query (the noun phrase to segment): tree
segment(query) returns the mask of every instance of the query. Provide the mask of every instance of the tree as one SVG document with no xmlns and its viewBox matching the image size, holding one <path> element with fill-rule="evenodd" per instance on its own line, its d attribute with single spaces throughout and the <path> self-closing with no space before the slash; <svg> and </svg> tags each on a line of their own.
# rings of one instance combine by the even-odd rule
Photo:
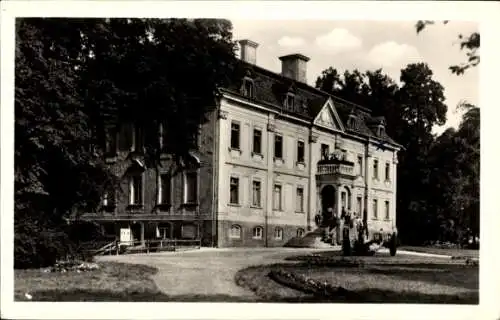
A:
<svg viewBox="0 0 500 320">
<path fill-rule="evenodd" d="M 78 30 L 62 21 L 45 21 L 41 19 L 20 19 L 17 23 L 15 97 L 15 267 L 41 266 L 53 263 L 55 258 L 68 252 L 69 248 L 64 231 L 65 219 L 72 210 L 84 210 L 98 202 L 99 184 L 108 178 L 107 171 L 101 162 L 90 152 L 88 118 L 83 107 L 83 100 L 79 92 L 78 81 L 79 73 L 74 67 L 79 51 Z"/>
<path fill-rule="evenodd" d="M 113 19 L 109 20 L 95 20 L 93 26 L 85 32 L 86 47 L 92 54 L 86 65 L 85 76 L 87 87 L 86 103 L 99 115 L 105 114 L 111 116 L 99 122 L 117 123 L 132 120 L 144 130 L 148 160 L 155 161 L 159 149 L 158 130 L 161 121 L 164 126 L 165 136 L 171 138 L 165 143 L 167 151 L 180 157 L 186 155 L 188 151 L 197 148 L 196 139 L 199 125 L 207 120 L 206 116 L 215 106 L 214 99 L 218 87 L 228 85 L 238 70 L 234 52 L 235 44 L 232 40 L 231 23 L 226 20 L 196 19 Z"/>
<path fill-rule="evenodd" d="M 458 129 L 451 128 L 447 130 L 437 138 L 430 152 L 429 162 L 433 170 L 431 177 L 430 192 L 435 195 L 431 200 L 432 210 L 441 221 L 453 221 L 455 229 L 451 230 L 455 241 L 461 231 L 469 229 L 473 235 L 479 235 L 479 108 L 468 104 L 464 106 L 467 110 Z"/>
<path fill-rule="evenodd" d="M 459 34 L 458 37 L 460 46 L 460 50 L 466 50 L 467 61 L 458 65 L 453 65 L 448 68 L 455 74 L 459 75 L 463 74 L 469 68 L 477 66 L 480 62 L 480 56 L 479 52 L 480 46 L 480 36 L 479 32 L 474 32 L 466 36 Z M 431 20 L 419 20 L 416 24 L 416 28 L 417 34 L 424 30 L 426 26 L 435 24 L 435 22 Z M 447 25 L 448 21 L 445 21 L 443 23 Z"/>
<path fill-rule="evenodd" d="M 158 153 L 158 122 L 165 120 L 169 138 L 167 151 L 181 158 L 191 149 L 196 147 L 194 139 L 207 114 L 213 107 L 217 88 L 228 83 L 236 70 L 230 22 L 225 20 L 135 19 L 17 19 L 16 38 L 15 140 L 15 267 L 43 266 L 52 263 L 71 248 L 66 232 L 65 220 L 70 214 L 95 210 L 105 185 L 117 181 L 103 161 L 107 125 L 132 120 L 146 131 L 146 156 L 153 160 Z"/>
</svg>

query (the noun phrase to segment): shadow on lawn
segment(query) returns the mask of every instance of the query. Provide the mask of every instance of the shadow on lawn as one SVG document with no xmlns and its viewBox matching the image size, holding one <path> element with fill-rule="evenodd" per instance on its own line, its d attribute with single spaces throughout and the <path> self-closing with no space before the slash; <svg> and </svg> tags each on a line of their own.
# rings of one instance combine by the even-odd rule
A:
<svg viewBox="0 0 500 320">
<path fill-rule="evenodd" d="M 478 304 L 478 295 L 473 293 L 457 295 L 429 295 L 416 292 L 405 293 L 383 290 L 365 290 L 353 292 L 349 296 L 327 297 L 315 296 L 311 295 L 292 297 L 281 297 L 275 296 L 250 298 L 246 297 L 238 297 L 227 295 L 188 295 L 170 296 L 156 292 L 142 292 L 120 293 L 99 290 L 91 291 L 76 290 L 72 291 L 57 291 L 40 291 L 33 293 L 34 301 L 84 302 L 253 302 L 276 303 L 282 302 L 297 303 L 323 303 L 327 302 L 334 303 L 436 303 L 461 304 Z M 27 301 L 23 299 L 15 299 L 18 301 Z"/>
<path fill-rule="evenodd" d="M 160 292 L 117 292 L 102 290 L 70 290 L 66 291 L 58 290 L 48 290 L 44 291 L 37 291 L 32 293 L 33 299 L 29 301 L 47 301 L 70 302 L 257 302 L 257 299 L 253 300 L 248 298 L 238 297 L 227 295 L 180 295 L 172 296 L 166 295 Z M 24 298 L 16 297 L 16 301 L 28 301 Z"/>
</svg>

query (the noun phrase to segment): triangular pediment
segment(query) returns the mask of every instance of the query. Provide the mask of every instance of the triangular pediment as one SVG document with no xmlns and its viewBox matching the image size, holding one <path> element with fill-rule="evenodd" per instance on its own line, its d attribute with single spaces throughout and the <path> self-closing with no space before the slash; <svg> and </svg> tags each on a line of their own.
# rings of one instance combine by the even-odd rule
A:
<svg viewBox="0 0 500 320">
<path fill-rule="evenodd" d="M 333 103 L 331 99 L 328 99 L 314 120 L 314 125 L 325 128 L 337 131 L 344 131 L 344 128 Z"/>
</svg>

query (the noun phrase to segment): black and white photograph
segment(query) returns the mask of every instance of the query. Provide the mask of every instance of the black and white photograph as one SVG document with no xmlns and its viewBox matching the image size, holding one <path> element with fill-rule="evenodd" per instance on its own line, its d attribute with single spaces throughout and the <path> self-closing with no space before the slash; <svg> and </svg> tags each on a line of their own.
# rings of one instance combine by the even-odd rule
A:
<svg viewBox="0 0 500 320">
<path fill-rule="evenodd" d="M 2 41 L 2 73 L 2 274 L 9 268 L 10 286 L 2 286 L 2 297 L 23 309 L 40 302 L 169 303 L 173 305 L 206 302 L 238 309 L 238 303 L 248 303 L 249 313 L 230 316 L 240 319 L 278 303 L 281 309 L 327 307 L 321 316 L 301 313 L 301 319 L 333 317 L 339 307 L 350 317 L 367 306 L 445 306 L 479 308 L 483 300 L 483 273 L 485 213 L 491 216 L 499 209 L 480 207 L 481 128 L 487 101 L 482 98 L 481 17 L 487 6 L 468 16 L 411 14 L 409 18 L 392 19 L 332 16 L 301 18 L 298 2 L 271 2 L 268 13 L 242 14 L 253 2 L 192 3 L 192 14 L 175 13 L 175 0 L 150 4 L 131 1 L 121 6 L 108 2 L 87 1 L 89 14 L 71 8 L 70 2 L 56 2 L 44 8 L 62 6 L 53 14 L 36 14 L 33 3 L 27 15 L 19 14 L 22 1 L 9 1 L 2 9 Z M 335 12 L 336 0 L 317 4 L 320 11 L 327 5 Z M 270 17 L 280 8 L 289 14 L 283 18 Z M 266 11 L 265 2 L 255 1 L 256 10 Z M 458 3 L 448 2 L 441 5 L 456 11 Z M 384 313 L 399 319 L 412 315 Z M 220 318 L 206 310 L 205 318 Z M 153 317 L 168 318 L 174 314 L 157 314 Z M 276 312 L 258 316 L 277 318 Z M 475 314 L 466 311 L 456 319 Z M 371 11 L 359 3 L 359 10 Z"/>
</svg>

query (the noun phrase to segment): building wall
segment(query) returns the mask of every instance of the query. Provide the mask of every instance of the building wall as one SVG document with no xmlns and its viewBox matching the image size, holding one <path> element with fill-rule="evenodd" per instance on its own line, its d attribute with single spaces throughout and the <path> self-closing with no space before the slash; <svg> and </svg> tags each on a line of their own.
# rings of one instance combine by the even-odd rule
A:
<svg viewBox="0 0 500 320">
<path fill-rule="evenodd" d="M 118 150 L 116 156 L 106 159 L 111 168 L 120 181 L 119 186 L 115 191 L 115 209 L 111 212 L 102 212 L 91 215 L 97 220 L 104 218 L 108 221 L 116 221 L 118 225 L 128 226 L 136 222 L 143 222 L 145 226 L 145 237 L 154 236 L 155 232 L 151 227 L 155 229 L 157 222 L 171 222 L 174 227 L 174 238 L 182 238 L 181 230 L 183 225 L 192 224 L 199 225 L 200 236 L 205 245 L 212 245 L 216 232 L 213 221 L 212 208 L 214 192 L 213 180 L 214 133 L 216 116 L 213 112 L 209 117 L 209 121 L 201 126 L 199 138 L 199 151 L 194 153 L 200 164 L 197 170 L 198 176 L 198 198 L 197 205 L 185 205 L 185 177 L 183 169 L 177 165 L 172 157 L 168 155 L 162 155 L 159 167 L 149 167 L 145 163 L 145 169 L 141 170 L 129 157 L 130 151 Z M 158 206 L 160 174 L 171 173 L 171 186 L 170 206 Z M 139 174 L 142 178 L 142 206 L 130 206 L 130 174 Z M 138 156 L 139 161 L 144 163 L 143 157 Z"/>
<path fill-rule="evenodd" d="M 309 231 L 315 227 L 314 217 L 322 211 L 318 195 L 319 189 L 316 181 L 317 163 L 321 158 L 321 144 L 327 144 L 331 153 L 338 144 L 345 151 L 347 160 L 355 163 L 354 169 L 357 175 L 354 179 L 339 179 L 340 188 L 336 187 L 337 195 L 340 199 L 340 191 L 349 188 L 351 195 L 351 211 L 361 214 L 366 208 L 370 229 L 389 230 L 395 223 L 395 155 L 393 151 L 379 149 L 372 143 L 353 138 L 340 132 L 316 128 L 311 130 L 307 124 L 290 120 L 266 110 L 259 110 L 228 99 L 223 99 L 221 106 L 226 118 L 220 119 L 219 128 L 220 144 L 218 152 L 219 160 L 217 217 L 219 221 L 218 234 L 219 246 L 258 246 L 266 244 L 247 235 L 237 240 L 228 238 L 229 228 L 235 223 L 249 230 L 258 224 L 272 231 L 272 226 L 287 226 L 285 230 L 301 228 Z M 240 150 L 232 150 L 230 145 L 232 121 L 240 124 Z M 282 185 L 283 210 L 273 210 L 273 187 L 276 183 Z M 261 155 L 252 154 L 253 128 L 259 128 L 262 132 Z M 252 206 L 252 180 L 261 181 L 261 206 Z M 274 159 L 274 136 L 280 134 L 283 138 L 283 161 Z M 230 204 L 230 177 L 238 178 L 238 204 Z M 304 213 L 296 212 L 296 186 L 304 187 Z M 297 164 L 297 144 L 299 140 L 304 142 L 304 164 Z M 374 179 L 373 168 L 374 158 L 379 161 L 378 171 L 380 179 Z M 284 231 L 284 242 L 297 235 L 296 231 Z M 385 219 L 384 201 L 389 201 L 390 213 L 389 219 Z M 390 180 L 385 180 L 385 162 L 390 163 Z M 373 209 L 373 199 L 377 199 L 378 215 L 375 220 Z M 361 211 L 357 207 L 357 197 L 361 197 Z M 358 155 L 362 157 L 362 169 L 358 164 Z M 268 234 L 268 243 L 280 243 L 270 239 Z"/>
<path fill-rule="evenodd" d="M 285 225 L 294 230 L 298 228 L 306 229 L 307 220 L 307 206 L 309 179 L 308 156 L 308 131 L 307 127 L 295 124 L 276 118 L 274 114 L 253 110 L 223 99 L 220 109 L 227 114 L 225 119 L 220 119 L 219 126 L 220 145 L 219 150 L 218 198 L 217 215 L 219 222 L 219 245 L 224 246 L 230 243 L 240 243 L 227 238 L 228 223 L 236 221 L 248 225 L 259 224 L 271 231 L 270 226 Z M 240 124 L 240 150 L 232 150 L 230 144 L 232 122 Z M 253 128 L 259 128 L 262 133 L 261 147 L 262 153 L 258 155 L 252 153 L 253 137 Z M 283 139 L 283 160 L 274 159 L 274 135 L 281 135 Z M 231 177 L 238 178 L 238 204 L 230 204 L 230 183 Z M 261 204 L 256 206 L 252 202 L 253 191 L 252 184 L 254 180 L 261 181 Z M 279 184 L 281 188 L 281 210 L 273 210 L 273 191 L 275 184 Z M 305 143 L 305 160 L 303 164 L 297 163 L 297 143 L 299 139 Z M 296 197 L 297 187 L 303 187 L 303 212 L 296 212 Z M 250 238 L 241 239 L 242 245 L 259 245 L 260 242 Z M 292 232 L 285 228 L 284 236 L 282 242 L 288 241 L 291 237 L 296 235 L 296 231 Z M 268 234 L 268 240 L 273 243 L 281 243 L 270 238 Z"/>
</svg>

